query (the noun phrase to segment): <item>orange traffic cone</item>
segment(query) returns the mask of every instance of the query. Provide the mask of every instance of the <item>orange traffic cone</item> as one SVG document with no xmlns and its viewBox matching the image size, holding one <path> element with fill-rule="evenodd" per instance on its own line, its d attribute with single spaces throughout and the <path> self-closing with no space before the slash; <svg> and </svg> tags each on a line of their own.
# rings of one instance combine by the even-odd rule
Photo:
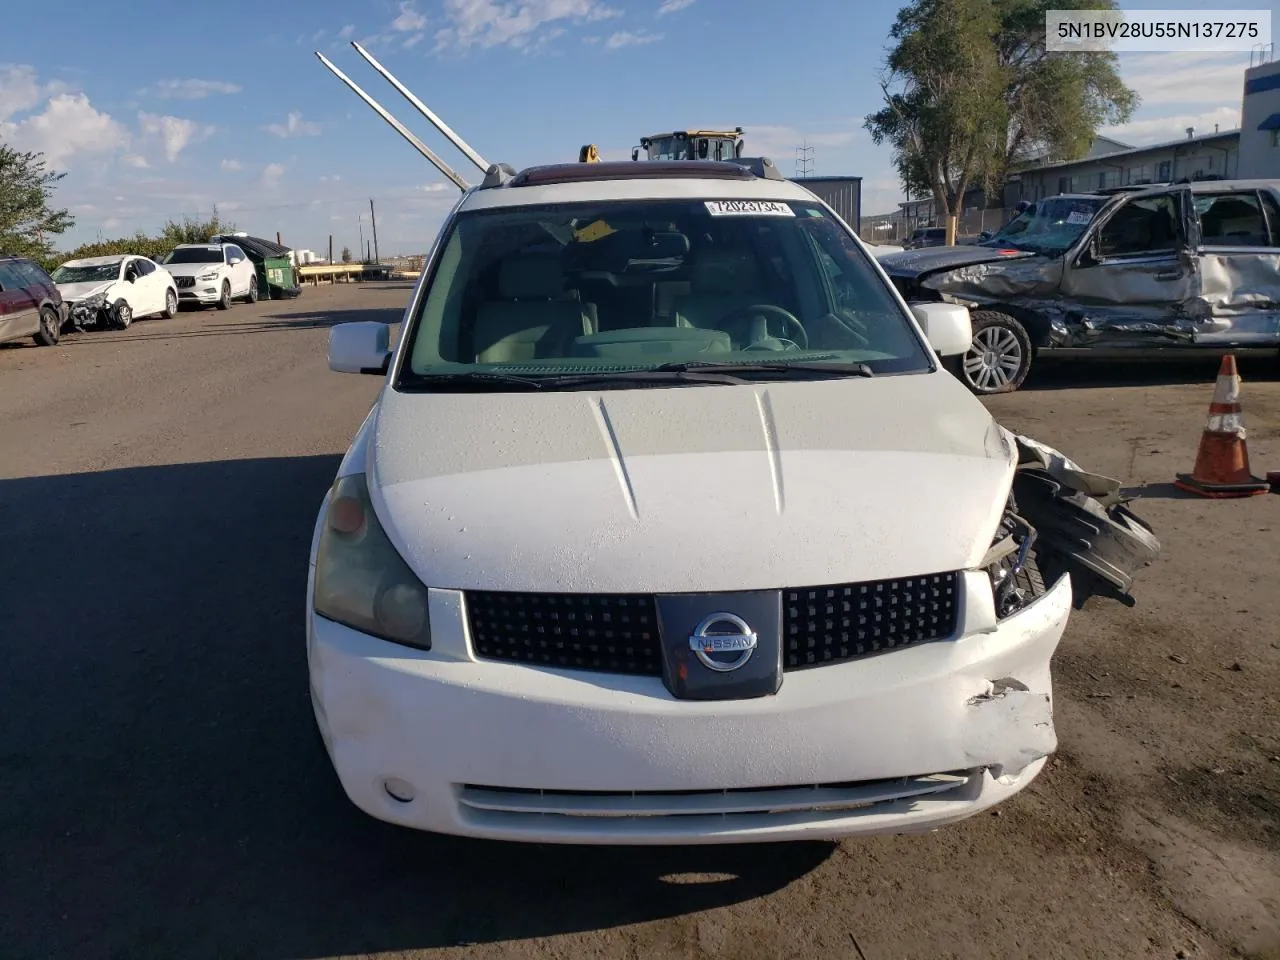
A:
<svg viewBox="0 0 1280 960">
<path fill-rule="evenodd" d="M 1175 481 L 1177 487 L 1204 497 L 1231 498 L 1266 494 L 1269 490 L 1269 483 L 1251 475 L 1239 391 L 1239 379 L 1234 355 L 1226 355 L 1222 360 L 1207 423 L 1204 429 L 1193 471 L 1190 475 L 1178 474 Z"/>
</svg>

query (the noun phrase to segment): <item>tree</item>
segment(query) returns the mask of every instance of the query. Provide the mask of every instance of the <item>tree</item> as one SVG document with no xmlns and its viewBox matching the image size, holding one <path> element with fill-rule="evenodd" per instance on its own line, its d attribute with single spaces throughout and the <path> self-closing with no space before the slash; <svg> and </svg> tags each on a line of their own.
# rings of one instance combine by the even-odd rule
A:
<svg viewBox="0 0 1280 960">
<path fill-rule="evenodd" d="M 1128 120 L 1138 96 L 1119 79 L 1114 54 L 1047 52 L 1044 15 L 1048 9 L 1115 9 L 1115 0 L 915 0 L 899 14 L 890 35 L 895 44 L 888 56 L 882 85 L 886 106 L 865 121 L 875 143 L 890 143 L 903 186 L 911 193 L 931 193 L 947 220 L 949 243 L 954 241 L 955 220 L 966 191 L 979 183 L 990 193 L 1001 188 L 1012 164 L 1038 151 L 1064 161 L 1083 156 L 1100 125 Z"/>
<path fill-rule="evenodd" d="M 993 151 L 1008 118 L 1004 115 L 1003 80 L 993 41 L 999 31 L 999 21 L 992 0 L 917 0 L 900 10 L 889 37 L 896 42 L 887 59 L 881 86 L 886 105 L 864 121 L 875 143 L 889 142 L 900 178 L 909 193 L 931 193 L 948 226 L 948 243 L 954 242 L 955 221 L 967 189 L 994 164 Z"/>
<path fill-rule="evenodd" d="M 1100 126 L 1127 122 L 1139 102 L 1137 93 L 1125 85 L 1118 73 L 1116 55 L 1108 53 L 1052 53 L 1046 50 L 1046 11 L 1060 9 L 1116 9 L 1113 0 L 997 0 L 1001 23 L 996 50 L 998 61 L 1006 76 L 1005 104 L 1008 123 L 1003 135 L 1004 157 L 987 175 L 991 186 L 1002 184 L 1010 167 L 1021 159 L 1041 153 L 1057 161 L 1082 158 Z"/>
<path fill-rule="evenodd" d="M 352 261 L 352 255 L 348 246 L 344 246 L 342 250 L 341 257 L 342 262 L 349 263 Z"/>
<path fill-rule="evenodd" d="M 211 219 L 203 221 L 186 218 L 181 222 L 168 220 L 158 235 L 152 236 L 138 230 L 133 236 L 84 244 L 68 253 L 51 254 L 40 261 L 49 269 L 69 260 L 100 256 L 141 255 L 159 261 L 178 243 L 206 243 L 213 235 L 234 233 L 236 225 L 222 220 L 215 209 Z"/>
<path fill-rule="evenodd" d="M 44 261 L 53 253 L 53 239 L 74 225 L 74 219 L 66 209 L 54 209 L 51 204 L 55 186 L 65 175 L 48 169 L 42 153 L 19 152 L 4 144 L 0 144 L 0 250 Z"/>
</svg>

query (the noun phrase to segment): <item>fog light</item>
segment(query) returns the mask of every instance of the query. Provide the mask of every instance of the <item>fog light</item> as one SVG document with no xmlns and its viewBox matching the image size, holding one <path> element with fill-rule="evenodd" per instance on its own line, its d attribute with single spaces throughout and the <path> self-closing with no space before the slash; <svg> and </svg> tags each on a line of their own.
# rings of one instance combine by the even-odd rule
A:
<svg viewBox="0 0 1280 960">
<path fill-rule="evenodd" d="M 412 786 L 406 782 L 397 778 L 389 778 L 383 781 L 383 786 L 386 793 L 394 800 L 401 803 L 411 803 L 415 797 L 415 792 Z"/>
</svg>

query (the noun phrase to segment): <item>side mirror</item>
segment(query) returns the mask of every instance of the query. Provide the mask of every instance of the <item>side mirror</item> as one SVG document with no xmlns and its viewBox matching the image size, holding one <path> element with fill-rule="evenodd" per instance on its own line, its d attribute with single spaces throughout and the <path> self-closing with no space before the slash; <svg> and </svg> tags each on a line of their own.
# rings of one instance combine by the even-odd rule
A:
<svg viewBox="0 0 1280 960">
<path fill-rule="evenodd" d="M 391 356 L 388 324 L 371 321 L 362 321 L 339 324 L 330 329 L 328 345 L 328 363 L 334 372 L 385 375 L 389 367 Z"/>
<path fill-rule="evenodd" d="M 242 258 L 233 255 L 228 258 L 228 263 L 233 266 L 238 264 L 242 262 Z"/>
<path fill-rule="evenodd" d="M 910 304 L 913 315 L 922 328 L 931 346 L 940 357 L 964 354 L 970 348 L 973 337 L 971 320 L 968 308 L 956 304 L 932 303 Z"/>
<path fill-rule="evenodd" d="M 639 157 L 639 148 L 633 148 L 631 156 L 632 161 L 638 161 Z"/>
</svg>

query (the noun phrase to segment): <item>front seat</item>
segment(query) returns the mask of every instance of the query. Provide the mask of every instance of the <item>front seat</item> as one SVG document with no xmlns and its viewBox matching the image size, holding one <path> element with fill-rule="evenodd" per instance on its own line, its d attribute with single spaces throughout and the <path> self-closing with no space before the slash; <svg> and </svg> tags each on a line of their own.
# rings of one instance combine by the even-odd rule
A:
<svg viewBox="0 0 1280 960">
<path fill-rule="evenodd" d="M 584 304 L 574 299 L 565 299 L 564 278 L 558 259 L 547 256 L 516 255 L 505 260 L 499 266 L 498 291 L 502 299 L 480 303 L 473 332 L 477 363 L 525 362 L 539 358 L 569 356 L 574 339 L 592 332 L 592 326 Z"/>
<path fill-rule="evenodd" d="M 673 305 L 677 325 L 685 325 L 706 329 L 718 329 L 723 319 L 738 309 L 760 302 L 769 302 L 769 296 L 760 285 L 755 266 L 749 256 L 731 251 L 713 249 L 703 251 L 690 268 L 690 293 L 674 299 Z"/>
</svg>

